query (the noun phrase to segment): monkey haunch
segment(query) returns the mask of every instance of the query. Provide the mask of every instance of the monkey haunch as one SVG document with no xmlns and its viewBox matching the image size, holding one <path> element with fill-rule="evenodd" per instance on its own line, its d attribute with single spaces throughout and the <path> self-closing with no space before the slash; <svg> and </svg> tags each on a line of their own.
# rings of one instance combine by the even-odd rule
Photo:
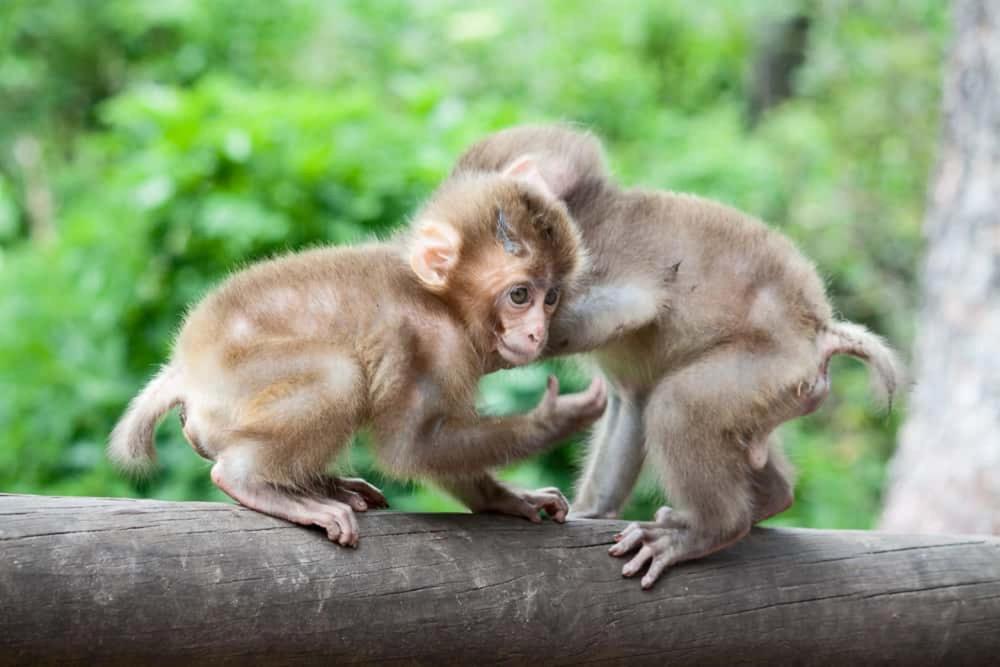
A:
<svg viewBox="0 0 1000 667">
<path fill-rule="evenodd" d="M 359 532 L 353 512 L 386 505 L 383 494 L 365 481 L 327 476 L 326 468 L 360 427 L 372 431 L 379 459 L 396 474 L 434 478 L 476 510 L 518 514 L 536 521 L 542 508 L 558 521 L 564 520 L 569 507 L 558 490 L 520 491 L 499 484 L 488 469 L 534 453 L 592 423 L 604 411 L 605 391 L 600 381 L 581 394 L 560 396 L 553 378 L 540 404 L 529 414 L 499 418 L 480 417 L 473 406 L 478 378 L 499 362 L 516 365 L 534 361 L 546 345 L 549 321 L 559 304 L 561 290 L 571 290 L 583 264 L 578 235 L 562 204 L 550 196 L 533 171 L 520 168 L 509 173 L 454 179 L 426 205 L 409 231 L 393 241 L 354 248 L 322 248 L 267 261 L 234 275 L 193 309 L 178 336 L 172 360 L 134 400 L 111 436 L 110 455 L 125 467 L 142 468 L 154 461 L 153 433 L 158 419 L 174 405 L 182 404 L 184 433 L 196 451 L 214 462 L 210 477 L 222 490 L 246 506 L 299 524 L 324 526 L 331 540 L 355 546 Z"/>
<path fill-rule="evenodd" d="M 742 538 L 753 524 L 786 509 L 792 502 L 791 470 L 771 435 L 782 422 L 816 409 L 829 390 L 827 367 L 832 354 L 849 354 L 871 363 L 875 386 L 891 397 L 902 375 L 895 355 L 879 338 L 858 325 L 835 320 L 816 270 L 787 239 L 739 211 L 695 196 L 617 187 L 607 174 L 601 145 L 592 135 L 562 127 L 520 127 L 489 136 L 460 158 L 455 174 L 501 171 L 529 159 L 552 192 L 566 203 L 581 232 L 592 263 L 581 279 L 582 288 L 569 297 L 552 324 L 548 354 L 591 351 L 614 387 L 606 414 L 597 426 L 574 506 L 574 517 L 615 517 L 629 495 L 646 454 L 652 459 L 676 508 L 662 508 L 652 522 L 631 524 L 610 550 L 617 557 L 638 552 L 622 569 L 628 577 L 649 566 L 641 585 L 649 588 L 667 566 L 716 551 Z"/>
</svg>

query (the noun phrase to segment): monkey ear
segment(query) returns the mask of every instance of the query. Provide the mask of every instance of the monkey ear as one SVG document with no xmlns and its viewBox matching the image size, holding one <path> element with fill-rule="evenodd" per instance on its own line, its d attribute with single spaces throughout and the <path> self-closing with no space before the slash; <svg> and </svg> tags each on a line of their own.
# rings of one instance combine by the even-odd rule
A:
<svg viewBox="0 0 1000 667">
<path fill-rule="evenodd" d="M 552 184 L 548 182 L 541 170 L 538 160 L 532 155 L 528 154 L 518 158 L 511 163 L 504 169 L 503 174 L 529 184 L 539 190 L 546 196 L 553 199 L 558 199 L 553 189 Z"/>
<path fill-rule="evenodd" d="M 445 286 L 449 275 L 458 260 L 460 248 L 460 236 L 454 228 L 447 224 L 435 221 L 418 223 L 413 239 L 409 257 L 410 265 L 417 276 L 428 288 L 441 288 Z"/>
</svg>

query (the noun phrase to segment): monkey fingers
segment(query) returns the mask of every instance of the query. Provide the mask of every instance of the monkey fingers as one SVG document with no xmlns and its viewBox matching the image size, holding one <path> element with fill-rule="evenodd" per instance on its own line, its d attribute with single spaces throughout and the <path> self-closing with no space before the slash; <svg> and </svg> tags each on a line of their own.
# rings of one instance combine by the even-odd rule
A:
<svg viewBox="0 0 1000 667">
<path fill-rule="evenodd" d="M 483 505 L 476 511 L 501 514 L 520 517 L 527 519 L 535 523 L 540 523 L 541 519 L 538 514 L 538 508 L 515 492 L 510 492 L 494 498 L 491 498 L 488 503 Z"/>
<path fill-rule="evenodd" d="M 543 510 L 555 521 L 561 523 L 565 521 L 569 506 L 568 502 L 562 493 L 555 487 L 547 487 L 534 491 L 504 488 L 502 493 L 490 498 L 488 502 L 479 507 L 477 511 L 490 512 L 522 517 L 539 524 L 542 520 L 538 513 Z"/>
<path fill-rule="evenodd" d="M 590 425 L 602 415 L 607 405 L 607 387 L 602 377 L 595 377 L 585 391 L 574 394 L 561 395 L 551 401 L 552 392 L 558 392 L 558 381 L 550 377 L 549 391 L 544 399 L 550 412 L 552 419 L 557 430 L 567 436 Z"/>
<path fill-rule="evenodd" d="M 544 510 L 555 522 L 564 523 L 566 519 L 569 509 L 568 501 L 559 489 L 554 487 L 548 487 L 532 491 L 521 491 L 521 497 L 534 508 L 534 517 L 537 518 L 539 511 Z"/>
<path fill-rule="evenodd" d="M 589 386 L 584 392 L 561 397 L 563 407 L 567 407 L 575 411 L 579 418 L 588 425 L 601 416 L 606 408 L 607 404 L 607 386 L 603 379 L 599 376 L 594 378 Z"/>
</svg>

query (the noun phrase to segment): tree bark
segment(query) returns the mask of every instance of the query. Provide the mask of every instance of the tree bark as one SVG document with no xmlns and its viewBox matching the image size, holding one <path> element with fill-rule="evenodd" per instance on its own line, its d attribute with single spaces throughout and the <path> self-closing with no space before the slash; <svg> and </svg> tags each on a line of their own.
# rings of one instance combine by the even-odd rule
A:
<svg viewBox="0 0 1000 667">
<path fill-rule="evenodd" d="M 924 275 L 924 299 L 915 351 L 917 381 L 892 467 L 891 485 L 881 525 L 884 529 L 912 532 L 1000 533 L 1000 4 L 987 0 L 960 0 L 954 4 L 954 43 L 945 82 L 943 135 L 938 164 L 930 192 L 926 229 L 928 247 Z"/>
<path fill-rule="evenodd" d="M 1000 539 L 988 537 L 896 536 L 863 532 L 758 529 L 730 550 L 671 570 L 648 593 L 620 575 L 621 561 L 607 556 L 606 549 L 623 521 L 585 521 L 537 525 L 509 517 L 371 512 L 359 516 L 363 536 L 358 550 L 337 547 L 320 531 L 303 528 L 235 506 L 220 504 L 0 495 L 0 664 L 193 665 L 390 663 L 420 664 L 621 662 L 631 664 L 968 664 L 995 657 L 1000 647 Z"/>
</svg>

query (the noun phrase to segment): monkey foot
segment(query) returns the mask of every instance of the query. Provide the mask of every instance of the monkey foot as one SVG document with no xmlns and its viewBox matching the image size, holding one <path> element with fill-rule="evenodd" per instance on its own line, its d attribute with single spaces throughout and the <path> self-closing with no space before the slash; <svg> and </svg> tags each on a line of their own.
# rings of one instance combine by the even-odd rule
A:
<svg viewBox="0 0 1000 667">
<path fill-rule="evenodd" d="M 219 460 L 211 470 L 212 481 L 225 493 L 244 506 L 262 513 L 302 525 L 315 525 L 325 529 L 329 539 L 343 546 L 357 547 L 359 532 L 357 521 L 351 506 L 341 501 L 328 498 L 317 498 L 304 495 L 254 479 L 249 480 L 241 476 L 234 475 L 223 460 Z"/>
<path fill-rule="evenodd" d="M 504 489 L 508 492 L 491 499 L 488 504 L 479 508 L 479 511 L 491 512 L 522 517 L 536 523 L 542 522 L 538 512 L 544 510 L 555 522 L 564 523 L 570 508 L 567 500 L 560 490 L 554 487 L 547 487 L 533 491 L 514 489 Z"/>
<path fill-rule="evenodd" d="M 390 507 L 387 500 L 382 492 L 375 486 L 360 478 L 349 478 L 328 476 L 323 479 L 321 492 L 324 496 L 347 504 L 355 511 L 365 511 L 369 509 L 382 509 Z"/>
<path fill-rule="evenodd" d="M 622 567 L 623 577 L 633 577 L 648 565 L 646 573 L 641 580 L 642 589 L 650 589 L 665 569 L 679 562 L 699 558 L 731 545 L 745 535 L 748 528 L 727 540 L 715 539 L 702 532 L 695 531 L 688 522 L 667 506 L 657 511 L 654 522 L 633 522 L 614 538 L 618 542 L 609 549 L 609 554 L 616 557 L 623 557 L 638 549 L 637 553 Z"/>
</svg>

